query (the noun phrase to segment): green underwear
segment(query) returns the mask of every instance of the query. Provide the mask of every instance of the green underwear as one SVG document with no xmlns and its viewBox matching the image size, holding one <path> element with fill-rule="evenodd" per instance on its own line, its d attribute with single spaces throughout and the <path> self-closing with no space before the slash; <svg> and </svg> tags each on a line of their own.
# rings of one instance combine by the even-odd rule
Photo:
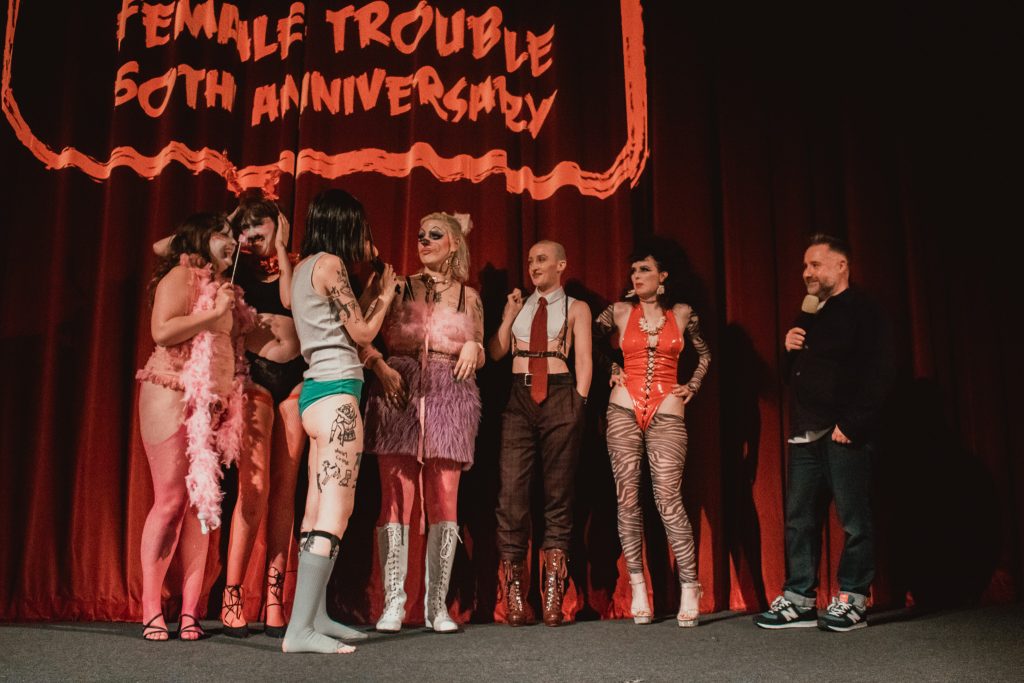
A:
<svg viewBox="0 0 1024 683">
<path fill-rule="evenodd" d="M 298 402 L 301 416 L 310 405 L 323 398 L 339 394 L 348 394 L 354 396 L 358 403 L 360 399 L 364 383 L 363 380 L 350 379 L 319 381 L 306 379 L 303 383 Z"/>
</svg>

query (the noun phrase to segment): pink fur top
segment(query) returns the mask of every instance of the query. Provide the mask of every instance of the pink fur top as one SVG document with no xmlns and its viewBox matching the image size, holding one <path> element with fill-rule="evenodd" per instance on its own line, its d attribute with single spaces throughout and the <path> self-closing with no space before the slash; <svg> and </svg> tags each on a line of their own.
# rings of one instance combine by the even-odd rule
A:
<svg viewBox="0 0 1024 683">
<path fill-rule="evenodd" d="M 468 313 L 458 311 L 443 305 L 429 306 L 425 303 L 416 301 L 396 301 L 396 305 L 389 312 L 384 328 L 384 339 L 390 353 L 417 357 L 427 342 L 430 350 L 458 355 L 466 341 L 474 339 L 474 324 Z"/>
</svg>

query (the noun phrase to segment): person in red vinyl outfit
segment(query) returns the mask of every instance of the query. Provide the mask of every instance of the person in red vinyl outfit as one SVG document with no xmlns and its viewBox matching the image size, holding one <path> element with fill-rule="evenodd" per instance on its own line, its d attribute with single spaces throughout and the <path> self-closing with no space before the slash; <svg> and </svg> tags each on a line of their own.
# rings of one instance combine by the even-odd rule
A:
<svg viewBox="0 0 1024 683">
<path fill-rule="evenodd" d="M 677 620 L 679 627 L 697 626 L 700 593 L 692 528 L 682 502 L 681 487 L 687 444 L 685 406 L 695 396 L 708 369 L 711 355 L 700 331 L 698 316 L 689 305 L 680 301 L 676 286 L 682 278 L 680 249 L 668 240 L 654 239 L 638 246 L 631 257 L 631 290 L 624 301 L 611 304 L 595 321 L 595 339 L 604 340 L 617 331 L 624 359 L 623 366 L 611 365 L 611 391 L 607 413 L 607 442 L 618 497 L 618 527 L 633 595 L 631 609 L 635 623 L 648 624 L 652 618 L 642 561 L 642 514 L 639 502 L 641 466 L 645 453 L 649 462 L 655 502 L 663 522 L 678 567 L 681 597 Z M 687 336 L 700 358 L 693 375 L 682 385 L 677 380 L 679 361 Z"/>
</svg>

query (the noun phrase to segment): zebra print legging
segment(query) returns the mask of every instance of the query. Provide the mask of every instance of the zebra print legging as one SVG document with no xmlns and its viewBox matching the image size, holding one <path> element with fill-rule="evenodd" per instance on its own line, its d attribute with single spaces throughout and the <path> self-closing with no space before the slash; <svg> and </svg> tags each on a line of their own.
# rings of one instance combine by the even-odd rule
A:
<svg viewBox="0 0 1024 683">
<path fill-rule="evenodd" d="M 677 563 L 680 582 L 696 581 L 696 561 L 692 528 L 682 502 L 681 485 L 686 456 L 687 436 L 684 418 L 676 415 L 656 414 L 645 433 L 639 428 L 632 410 L 611 403 L 607 412 L 607 443 L 617 492 L 618 506 L 618 529 L 628 572 L 642 573 L 642 513 L 639 503 L 639 489 L 642 461 L 645 449 L 649 460 L 655 502 L 664 526 Z"/>
</svg>

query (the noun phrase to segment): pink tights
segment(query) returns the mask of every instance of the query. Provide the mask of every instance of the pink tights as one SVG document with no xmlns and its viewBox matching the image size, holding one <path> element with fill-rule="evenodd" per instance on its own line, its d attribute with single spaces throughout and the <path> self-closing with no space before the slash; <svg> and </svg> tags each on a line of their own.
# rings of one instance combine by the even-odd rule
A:
<svg viewBox="0 0 1024 683">
<path fill-rule="evenodd" d="M 143 620 L 148 620 L 161 612 L 161 591 L 170 562 L 176 549 L 180 549 L 183 568 L 182 613 L 198 616 L 196 612 L 201 592 L 209 540 L 209 536 L 202 534 L 198 518 L 190 508 L 185 483 L 188 467 L 185 429 L 183 425 L 179 430 L 162 442 L 154 444 L 144 443 L 153 483 L 154 501 L 145 521 L 141 543 L 141 559 L 143 578 L 142 604 Z"/>
<path fill-rule="evenodd" d="M 457 521 L 457 497 L 462 465 L 453 461 L 438 459 L 429 459 L 421 466 L 414 456 L 404 455 L 379 454 L 378 461 L 380 474 L 382 499 L 378 524 L 395 523 L 410 524 L 417 486 L 421 473 L 426 512 L 428 523 L 433 524 L 445 521 Z"/>
</svg>

